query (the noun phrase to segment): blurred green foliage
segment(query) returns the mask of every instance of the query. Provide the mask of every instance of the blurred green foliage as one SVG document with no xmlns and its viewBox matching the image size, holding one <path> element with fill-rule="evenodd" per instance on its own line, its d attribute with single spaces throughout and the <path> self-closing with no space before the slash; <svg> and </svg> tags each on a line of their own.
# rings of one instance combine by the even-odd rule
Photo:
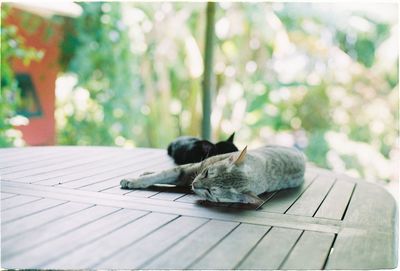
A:
<svg viewBox="0 0 400 271">
<path fill-rule="evenodd" d="M 17 26 L 10 24 L 5 24 L 5 21 L 9 15 L 11 9 L 6 5 L 1 5 L 1 24 L 0 28 L 1 36 L 1 79 L 0 112 L 0 147 L 5 147 L 17 145 L 21 140 L 21 134 L 12 126 L 12 119 L 18 117 L 17 112 L 17 107 L 19 103 L 20 95 L 20 91 L 11 66 L 13 60 L 20 59 L 26 66 L 32 61 L 38 61 L 43 57 L 44 53 L 43 51 L 25 45 L 24 39 L 18 34 Z"/>
<path fill-rule="evenodd" d="M 238 147 L 272 144 L 292 145 L 304 150 L 309 160 L 315 164 L 369 179 L 397 180 L 398 142 L 398 86 L 397 21 L 381 15 L 397 6 L 390 4 L 365 4 L 364 9 L 330 4 L 304 3 L 219 3 L 217 7 L 215 28 L 216 32 L 214 93 L 212 118 L 213 140 L 225 138 L 235 130 Z M 84 13 L 76 19 L 66 19 L 61 60 L 65 73 L 57 81 L 57 106 L 56 115 L 59 144 L 136 146 L 165 148 L 178 135 L 200 135 L 201 111 L 201 86 L 204 64 L 202 59 L 205 29 L 205 3 L 156 3 L 80 2 Z M 383 10 L 379 13 L 366 11 Z"/>
<path fill-rule="evenodd" d="M 392 159 L 397 131 L 398 78 L 397 71 L 398 60 L 388 63 L 379 51 L 383 44 L 393 38 L 393 25 L 357 11 L 348 14 L 336 12 L 331 4 L 307 4 L 223 3 L 218 5 L 216 17 L 215 92 L 212 117 L 213 139 L 221 139 L 236 130 L 239 145 L 283 144 L 296 146 L 304 150 L 310 160 L 318 165 L 332 168 L 368 178 L 393 179 L 393 172 L 382 170 Z M 82 144 L 165 147 L 174 138 L 183 134 L 200 135 L 201 111 L 201 82 L 203 71 L 203 60 L 205 24 L 205 3 L 162 3 L 81 3 L 84 12 L 82 16 L 67 23 L 63 48 L 66 71 L 78 77 L 75 89 L 68 98 L 60 100 L 57 114 L 59 122 L 59 144 Z M 380 160 L 380 168 L 362 158 L 368 154 L 371 160 Z M 82 95 L 88 97 L 83 105 L 78 105 Z M 373 170 L 365 170 L 372 165 Z"/>
<path fill-rule="evenodd" d="M 130 52 L 130 44 L 126 27 L 121 20 L 121 8 L 119 3 L 81 3 L 84 11 L 83 15 L 77 19 L 70 19 L 66 21 L 66 28 L 64 40 L 61 45 L 62 53 L 62 66 L 68 71 L 78 75 L 77 85 L 80 89 L 80 95 L 87 96 L 90 100 L 90 105 L 82 110 L 74 103 L 71 113 L 65 115 L 66 126 L 59 130 L 58 138 L 60 144 L 99 145 L 113 145 L 115 138 L 119 136 L 129 139 L 133 134 L 132 129 L 134 125 L 143 126 L 144 119 L 134 117 L 140 115 L 141 97 L 145 95 L 140 89 L 141 82 L 138 74 L 138 68 Z"/>
</svg>

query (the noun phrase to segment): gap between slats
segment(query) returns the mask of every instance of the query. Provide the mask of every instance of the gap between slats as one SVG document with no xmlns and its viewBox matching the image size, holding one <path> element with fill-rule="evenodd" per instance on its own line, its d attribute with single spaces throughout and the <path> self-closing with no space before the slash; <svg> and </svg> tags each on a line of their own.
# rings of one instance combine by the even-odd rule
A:
<svg viewBox="0 0 400 271">
<path fill-rule="evenodd" d="M 90 192 L 71 189 L 59 188 L 42 186 L 19 183 L 7 182 L 7 185 L 3 185 L 3 188 L 12 193 L 18 191 L 18 193 L 36 196 L 45 196 L 50 198 L 61 199 L 68 201 L 96 204 L 107 206 L 118 207 L 148 211 L 152 211 L 193 216 L 240 222 L 263 225 L 267 223 L 272 226 L 289 227 L 328 232 L 337 232 L 340 227 L 340 223 L 331 220 L 308 217 L 294 216 L 274 213 L 242 210 L 238 213 L 232 208 L 215 207 L 209 208 L 202 207 L 195 204 L 187 203 L 176 201 L 170 201 L 122 196 L 95 192 Z"/>
</svg>

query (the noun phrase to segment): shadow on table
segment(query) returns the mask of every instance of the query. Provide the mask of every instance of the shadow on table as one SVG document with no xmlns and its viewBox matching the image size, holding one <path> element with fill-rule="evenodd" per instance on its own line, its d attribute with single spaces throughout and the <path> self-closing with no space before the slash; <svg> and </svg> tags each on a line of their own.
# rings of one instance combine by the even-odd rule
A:
<svg viewBox="0 0 400 271">
<path fill-rule="evenodd" d="M 198 200 L 194 201 L 194 204 L 200 207 L 212 208 L 216 208 L 220 211 L 227 211 L 231 212 L 232 208 L 239 210 L 260 210 L 267 204 L 272 203 L 276 200 L 280 201 L 286 197 L 290 198 L 295 194 L 299 194 L 301 187 L 292 188 L 273 192 L 267 192 L 258 196 L 264 201 L 261 205 L 248 204 L 240 203 L 229 203 L 213 202 L 203 199 L 205 200 L 199 198 Z M 195 195 L 190 187 L 185 187 L 170 185 L 154 185 L 143 190 L 163 192 L 190 194 Z M 276 196 L 278 193 L 278 197 Z"/>
</svg>

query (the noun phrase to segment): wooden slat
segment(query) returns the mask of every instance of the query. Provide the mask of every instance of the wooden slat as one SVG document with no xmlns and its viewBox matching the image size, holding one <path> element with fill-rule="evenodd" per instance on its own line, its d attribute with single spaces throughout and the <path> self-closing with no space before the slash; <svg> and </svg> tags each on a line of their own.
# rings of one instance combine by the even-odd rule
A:
<svg viewBox="0 0 400 271">
<path fill-rule="evenodd" d="M 120 181 L 124 178 L 120 177 L 116 177 L 109 179 L 100 181 L 89 185 L 78 188 L 81 190 L 90 191 L 96 191 L 100 192 L 104 191 L 109 194 L 111 190 L 112 191 L 121 190 L 120 185 Z M 114 194 L 125 194 L 129 191 L 125 191 L 125 193 L 114 192 Z"/>
<path fill-rule="evenodd" d="M 96 183 L 100 181 L 109 179 L 111 178 L 120 177 L 133 172 L 145 169 L 148 167 L 149 163 L 153 163 L 156 164 L 162 162 L 160 161 L 165 161 L 165 158 L 156 158 L 159 156 L 154 155 L 150 155 L 143 158 L 131 159 L 122 163 L 122 162 L 114 169 L 106 171 L 101 174 L 97 174 L 93 176 L 78 179 L 77 181 L 64 182 L 59 186 L 63 187 L 74 188 L 78 188 L 90 185 Z"/>
<path fill-rule="evenodd" d="M 341 219 L 348 204 L 355 185 L 354 183 L 348 181 L 344 181 L 338 180 L 334 185 L 326 198 L 316 213 L 315 217 L 319 217 L 333 219 Z"/>
<path fill-rule="evenodd" d="M 76 268 L 108 267 L 101 264 L 104 259 L 121 268 L 162 268 L 163 262 L 170 268 L 184 268 L 205 262 L 205 266 L 213 262 L 220 264 L 218 255 L 234 247 L 234 235 L 244 225 L 266 229 L 274 227 L 258 241 L 252 240 L 235 246 L 239 249 L 229 253 L 223 266 L 230 269 L 241 268 L 273 269 L 282 268 L 319 269 L 323 268 L 346 269 L 368 269 L 395 268 L 397 260 L 397 207 L 390 195 L 381 191 L 379 187 L 321 169 L 307 166 L 306 183 L 302 188 L 261 195 L 266 202 L 260 211 L 254 211 L 243 206 L 199 204 L 193 194 L 173 189 L 135 190 L 120 190 L 118 184 L 122 174 L 137 174 L 147 166 L 158 169 L 164 162 L 167 167 L 173 165 L 165 150 L 127 150 L 115 148 L 69 147 L 31 147 L 20 149 L 0 149 L 0 173 L 2 168 L 11 175 L 30 174 L 14 181 L 1 181 L 1 190 L 5 209 L 12 207 L 2 213 L 2 267 L 6 267 L 4 261 L 28 268 L 42 267 L 55 268 L 51 263 L 65 262 L 64 268 L 70 268 L 68 262 L 83 263 L 89 258 L 92 266 L 77 264 Z M 151 230 L 152 223 L 137 228 L 133 225 L 148 216 L 162 214 L 177 219 L 157 229 Z M 60 180 L 75 181 L 84 178 L 91 178 L 95 181 L 83 188 L 90 191 L 48 186 L 57 184 Z M 154 213 L 132 222 L 128 213 L 120 215 L 117 223 L 107 217 L 120 212 L 119 208 L 131 209 Z M 138 168 L 136 161 L 144 160 L 143 152 L 148 152 L 155 157 Z M 27 202 L 23 205 L 17 200 L 30 197 L 46 198 L 35 202 Z M 214 233 L 210 223 L 227 223 L 234 226 L 224 228 L 220 225 Z M 156 199 L 171 194 L 180 193 L 185 196 L 168 200 Z M 46 206 L 43 202 L 55 199 L 59 204 Z M 243 230 L 240 240 L 251 239 L 245 237 L 250 232 Z M 337 179 L 333 186 L 325 187 L 332 179 Z M 101 179 L 114 169 L 111 178 Z M 33 181 L 47 186 L 26 184 Z M 231 239 L 232 245 L 222 246 Z M 189 218 L 200 222 L 180 220 Z M 69 160 L 78 155 L 80 160 Z M 133 239 L 125 238 L 132 232 Z M 317 176 L 311 186 L 306 186 Z M 83 161 L 87 161 L 86 165 L 79 165 Z M 238 223 L 242 224 L 231 232 Z M 131 264 L 131 256 L 136 264 Z M 151 231 L 140 235 L 145 230 Z"/>
<path fill-rule="evenodd" d="M 55 157 L 59 155 L 55 150 L 51 151 L 47 150 L 47 151 L 42 149 L 40 150 L 35 150 L 31 148 L 19 148 L 19 150 L 11 153 L 12 152 L 0 152 L 0 160 L 1 168 L 6 168 L 20 165 L 22 161 L 23 163 L 31 161 L 36 161 L 39 159 L 48 159 L 52 157 Z"/>
<path fill-rule="evenodd" d="M 161 192 L 159 193 L 154 195 L 149 198 L 151 198 L 163 200 L 173 201 L 182 197 L 186 194 L 183 193 L 167 192 Z"/>
<path fill-rule="evenodd" d="M 69 203 L 62 204 L 55 207 L 36 214 L 31 216 L 26 217 L 5 225 L 1 228 L 2 234 L 2 240 L 3 242 L 17 236 L 25 234 L 29 231 L 42 226 L 48 223 L 69 215 L 82 210 L 89 207 L 94 205 L 77 203 L 73 203 L 69 202 Z"/>
<path fill-rule="evenodd" d="M 10 160 L 10 158 L 4 158 L 8 156 L 19 155 L 25 155 L 29 153 L 49 152 L 53 152 L 61 148 L 57 147 L 44 147 L 37 146 L 33 147 L 19 147 L 1 148 L 0 151 L 0 160 Z"/>
<path fill-rule="evenodd" d="M 75 174 L 81 172 L 87 172 L 87 170 L 94 168 L 100 168 L 110 164 L 110 159 L 117 157 L 123 157 L 123 155 L 117 153 L 113 154 L 114 153 L 106 154 L 99 153 L 93 154 L 94 156 L 89 158 L 85 160 L 79 160 L 79 163 L 74 164 L 70 166 L 57 170 L 43 173 L 31 176 L 31 175 L 23 177 L 16 179 L 20 182 L 25 182 L 45 184 L 47 183 L 49 179 L 60 178 L 67 175 Z"/>
<path fill-rule="evenodd" d="M 13 197 L 6 199 L 1 202 L 1 210 L 3 211 L 26 204 L 32 202 L 42 199 L 40 197 L 36 197 L 23 195 L 18 195 L 20 196 Z"/>
<path fill-rule="evenodd" d="M 33 176 L 20 179 L 21 181 L 35 183 L 43 185 L 56 185 L 62 182 L 67 182 L 77 180 L 83 178 L 97 175 L 119 167 L 123 163 L 130 163 L 128 162 L 133 155 L 129 153 L 120 153 L 115 157 L 108 157 L 106 160 L 85 166 L 81 171 L 79 168 L 75 169 L 70 169 L 57 171 L 36 176 L 38 177 Z M 141 153 L 138 154 L 141 155 Z"/>
<path fill-rule="evenodd" d="M 393 268 L 397 267 L 398 246 L 397 242 L 398 238 L 398 210 L 396 202 L 390 194 L 382 188 L 372 184 L 364 183 L 358 183 L 354 191 L 353 196 L 344 218 L 344 227 L 339 233 L 336 239 L 333 250 L 327 261 L 326 268 L 333 269 L 376 269 Z"/>
<path fill-rule="evenodd" d="M 180 242 L 169 249 L 164 253 L 142 267 L 145 269 L 186 269 L 193 263 L 219 242 L 223 238 L 233 230 L 239 224 L 233 222 L 212 220 L 207 223 L 198 229 L 189 236 L 180 241 Z"/>
<path fill-rule="evenodd" d="M 37 196 L 42 196 L 80 202 L 96 204 L 115 207 L 125 208 L 183 215 L 200 217 L 212 219 L 230 220 L 230 221 L 272 226 L 276 226 L 317 231 L 337 233 L 340 229 L 341 221 L 336 221 L 328 219 L 317 218 L 301 216 L 295 216 L 264 212 L 254 212 L 254 210 L 240 210 L 224 207 L 210 206 L 204 207 L 201 205 L 185 203 L 174 201 L 167 201 L 154 199 L 130 197 L 110 194 L 77 190 L 20 183 L 7 182 L 3 182 L 3 188 L 7 191 L 12 193 L 16 191 L 21 194 L 25 194 Z"/>
<path fill-rule="evenodd" d="M 93 222 L 120 209 L 100 206 L 94 206 L 52 222 L 43 225 L 30 231 L 28 231 L 6 241 L 2 241 L 2 260 L 15 256 L 46 242 L 73 231 L 85 225 Z"/>
<path fill-rule="evenodd" d="M 14 155 L 13 159 L 5 159 L 5 161 L 0 161 L 0 171 L 1 173 L 3 169 L 7 169 L 20 166 L 21 164 L 25 164 L 38 161 L 43 161 L 52 159 L 55 157 L 57 157 L 61 154 L 57 153 L 50 153 L 40 154 L 29 152 L 24 152 L 19 155 L 19 156 L 15 157 Z"/>
<path fill-rule="evenodd" d="M 292 248 L 295 244 L 302 232 L 303 231 L 283 228 L 272 228 L 267 234 L 254 248 L 249 254 L 237 267 L 239 269 L 278 269 L 281 264 Z"/>
<path fill-rule="evenodd" d="M 83 190 L 94 191 L 107 191 L 107 189 L 112 189 L 119 186 L 121 179 L 128 178 L 136 177 L 144 172 L 149 171 L 158 171 L 170 168 L 174 166 L 171 160 L 163 158 L 155 159 L 150 162 L 150 161 L 145 165 L 137 164 L 138 168 L 133 168 L 133 167 L 126 172 L 120 171 L 118 176 L 107 179 L 103 181 L 94 183 L 80 188 Z M 119 174 L 123 172 L 123 175 Z"/>
<path fill-rule="evenodd" d="M 203 200 L 202 198 L 195 194 L 186 194 L 186 195 L 180 198 L 176 199 L 176 201 L 181 202 L 191 203 L 195 203 L 199 201 L 199 200 Z"/>
<path fill-rule="evenodd" d="M 8 151 L 0 152 L 0 167 L 5 168 L 19 166 L 22 164 L 38 161 L 43 161 L 43 162 L 62 156 L 71 156 L 82 153 L 99 152 L 108 154 L 117 153 L 121 154 L 128 153 L 138 152 L 150 149 L 143 149 L 143 148 L 132 151 L 126 150 L 120 148 L 100 147 L 79 147 L 75 146 L 71 147 L 67 146 L 53 146 L 51 147 L 27 147 L 19 148 L 18 152 L 13 152 L 12 154 Z M 162 153 L 162 151 L 153 149 L 152 152 L 157 152 Z"/>
<path fill-rule="evenodd" d="M 41 268 L 51 261 L 55 260 L 72 251 L 96 239 L 106 235 L 145 214 L 145 212 L 129 210 L 120 210 L 104 217 L 98 220 L 94 223 L 90 223 L 64 235 L 52 240 L 50 240 L 34 248 L 19 254 L 14 257 L 7 259 L 3 261 L 3 266 L 7 268 Z M 44 259 L 43 255 L 47 255 Z"/>
<path fill-rule="evenodd" d="M 21 181 L 28 180 L 28 179 L 33 180 L 34 176 L 52 173 L 56 172 L 56 173 L 65 171 L 72 167 L 80 165 L 86 161 L 85 157 L 90 154 L 86 154 L 86 155 L 75 157 L 75 159 L 69 162 L 65 162 L 60 164 L 45 166 L 32 170 L 29 171 L 29 174 L 26 172 L 12 174 L 13 178 L 16 178 L 16 180 L 23 180 Z M 96 153 L 91 153 L 90 156 L 97 155 Z M 92 159 L 91 157 L 89 161 L 93 161 L 93 157 Z M 129 164 L 128 160 L 124 163 Z M 31 177 L 33 178 L 28 178 Z"/>
<path fill-rule="evenodd" d="M 51 269 L 88 269 L 106 260 L 107 258 L 116 253 L 123 250 L 131 244 L 169 222 L 177 216 L 155 213 L 151 213 L 130 223 L 102 238 L 97 240 L 62 257 L 53 262 L 44 265 L 42 268 Z"/>
<path fill-rule="evenodd" d="M 245 224 L 242 224 L 226 237 L 216 246 L 212 249 L 202 258 L 189 267 L 192 269 L 233 269 L 265 234 L 271 227 Z"/>
<path fill-rule="evenodd" d="M 117 195 L 124 195 L 130 192 L 129 190 L 121 189 L 120 186 L 115 186 L 117 187 L 114 187 L 100 192 L 107 193 Z M 79 190 L 84 191 L 85 191 L 85 189 L 82 188 Z M 91 190 L 86 190 L 88 191 L 89 191 Z"/>
<path fill-rule="evenodd" d="M 54 207 L 63 203 L 65 203 L 65 201 L 49 199 L 41 199 L 30 204 L 24 205 L 11 209 L 3 211 L 1 214 L 2 225 L 3 225 L 22 218 L 26 216 L 32 215 L 39 212 L 46 210 L 46 209 Z"/>
<path fill-rule="evenodd" d="M 93 160 L 93 156 L 95 156 L 100 152 L 96 151 L 91 151 L 84 153 L 72 153 L 69 155 L 61 155 L 44 161 L 40 160 L 33 162 L 25 164 L 23 163 L 16 167 L 13 167 L 9 169 L 5 169 L 2 173 L 3 178 L 9 180 L 13 180 L 28 176 L 33 176 L 66 168 L 83 163 L 85 163 L 88 159 L 89 161 Z"/>
<path fill-rule="evenodd" d="M 0 162 L 6 162 L 12 160 L 12 156 L 17 155 L 22 153 L 22 148 L 0 148 Z"/>
<path fill-rule="evenodd" d="M 320 175 L 300 197 L 289 209 L 286 213 L 289 214 L 296 215 L 309 216 L 313 216 L 323 201 L 334 182 L 335 178 L 331 176 L 332 177 L 326 177 Z"/>
<path fill-rule="evenodd" d="M 318 270 L 323 269 L 325 261 L 329 253 L 335 235 L 334 234 L 315 232 L 307 231 L 303 233 L 303 234 L 280 269 L 287 269 L 291 270 L 295 269 Z"/>
<path fill-rule="evenodd" d="M 76 163 L 78 161 L 84 164 L 86 160 L 92 161 L 95 160 L 92 156 L 96 157 L 100 152 L 95 152 L 91 151 L 91 152 L 81 154 L 78 156 L 75 154 L 68 155 L 58 154 L 58 156 L 51 156 L 51 159 L 49 158 L 45 160 L 41 159 L 37 159 L 29 162 L 23 161 L 19 164 L 15 166 L 3 169 L 1 171 L 3 175 L 6 178 L 12 174 L 14 178 L 21 174 L 23 172 L 34 173 L 37 168 L 49 167 L 53 165 L 59 165 L 63 162 L 63 166 L 72 162 Z"/>
<path fill-rule="evenodd" d="M 160 192 L 152 190 L 130 190 L 132 191 L 128 191 L 128 193 L 124 194 L 124 195 L 132 197 L 137 197 L 148 198 Z M 107 192 L 110 190 L 106 190 L 103 192 Z"/>
<path fill-rule="evenodd" d="M 1 199 L 2 201 L 9 198 L 17 196 L 17 194 L 16 194 L 1 192 Z"/>
<path fill-rule="evenodd" d="M 177 242 L 195 230 L 207 221 L 206 219 L 195 218 L 191 217 L 181 217 L 177 219 L 159 229 L 153 233 L 121 251 L 117 254 L 109 258 L 105 261 L 95 266 L 98 269 L 106 268 L 107 269 L 133 269 L 138 268 L 147 262 L 172 246 Z"/>
<path fill-rule="evenodd" d="M 300 196 L 310 185 L 314 181 L 315 175 L 306 176 L 305 180 L 302 186 L 295 188 L 279 191 L 266 202 L 262 206 L 260 211 L 280 213 L 285 213 L 288 209 Z"/>
</svg>

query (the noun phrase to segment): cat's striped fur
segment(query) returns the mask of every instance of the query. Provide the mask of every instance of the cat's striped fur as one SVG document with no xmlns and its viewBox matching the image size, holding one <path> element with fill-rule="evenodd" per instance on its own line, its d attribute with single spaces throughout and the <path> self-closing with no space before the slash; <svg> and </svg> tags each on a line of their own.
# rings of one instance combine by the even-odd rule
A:
<svg viewBox="0 0 400 271">
<path fill-rule="evenodd" d="M 280 146 L 267 146 L 256 149 L 247 152 L 247 147 L 241 152 L 220 155 L 209 158 L 200 163 L 189 164 L 180 166 L 156 173 L 146 174 L 134 179 L 125 179 L 121 181 L 121 187 L 127 189 L 145 188 L 155 184 L 173 184 L 181 186 L 187 186 L 191 185 L 194 192 L 210 201 L 217 202 L 236 202 L 260 204 L 260 199 L 256 196 L 262 193 L 299 186 L 303 183 L 305 168 L 305 157 L 301 152 L 293 148 L 289 148 Z"/>
</svg>

